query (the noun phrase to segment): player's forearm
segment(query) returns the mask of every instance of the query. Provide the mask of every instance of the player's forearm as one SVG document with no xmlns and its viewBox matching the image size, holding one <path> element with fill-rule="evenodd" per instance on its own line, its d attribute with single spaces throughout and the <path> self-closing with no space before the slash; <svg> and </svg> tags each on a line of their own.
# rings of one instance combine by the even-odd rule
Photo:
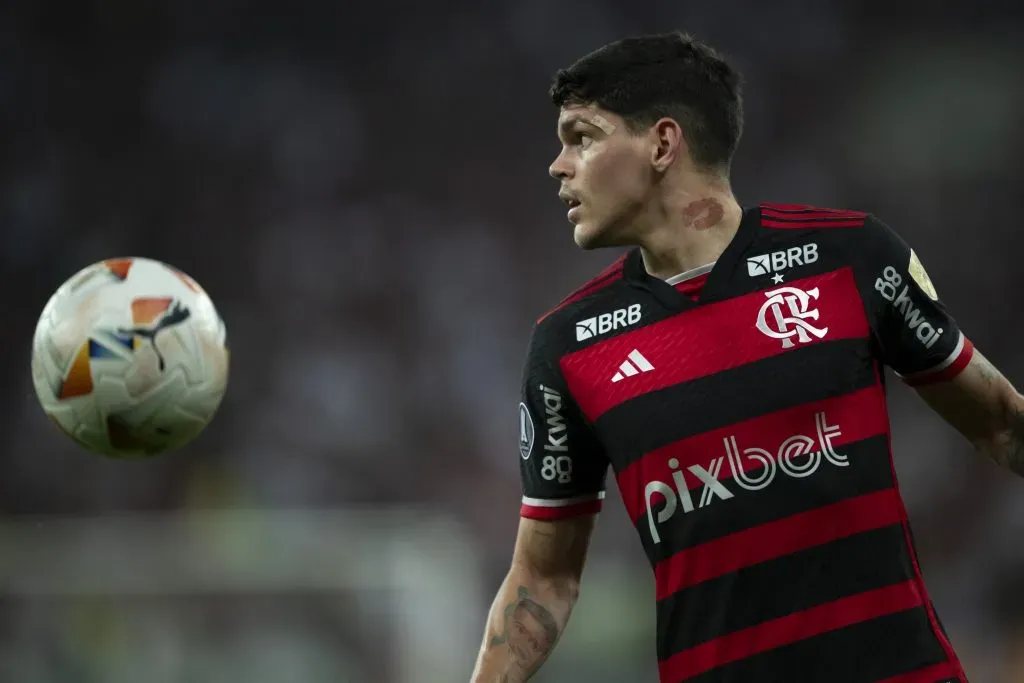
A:
<svg viewBox="0 0 1024 683">
<path fill-rule="evenodd" d="M 498 592 L 489 614 L 485 633 L 471 683 L 522 683 L 528 680 L 547 659 L 562 634 L 578 595 L 579 581 L 575 578 L 542 578 L 524 568 L 513 566 Z"/>
<path fill-rule="evenodd" d="M 976 430 L 982 438 L 972 439 L 977 449 L 1000 465 L 1024 477 L 1024 398 L 1008 380 L 977 351 L 970 367 L 977 367 L 978 395 L 990 397 L 988 402 L 978 402 L 982 407 L 984 418 L 973 419 L 971 415 L 973 405 L 961 406 L 959 412 L 976 425 L 984 425 Z M 984 406 L 993 406 L 985 411 Z"/>
<path fill-rule="evenodd" d="M 1016 389 L 979 351 L 975 350 L 969 364 L 958 376 L 949 381 L 917 387 L 918 392 L 933 409 L 969 440 L 980 453 L 1019 475 L 1024 477 L 1024 397 Z"/>
<path fill-rule="evenodd" d="M 994 438 L 989 439 L 978 445 L 979 449 L 1000 465 L 1014 472 L 1020 476 L 1024 476 L 1024 398 L 1014 390 L 1011 395 L 1005 400 L 1004 416 L 1001 424 Z"/>
</svg>

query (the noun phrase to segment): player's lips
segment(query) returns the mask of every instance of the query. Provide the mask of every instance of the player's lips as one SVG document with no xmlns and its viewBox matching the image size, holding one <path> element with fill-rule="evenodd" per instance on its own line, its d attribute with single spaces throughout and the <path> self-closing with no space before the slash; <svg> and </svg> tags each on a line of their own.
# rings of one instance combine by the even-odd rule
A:
<svg viewBox="0 0 1024 683">
<path fill-rule="evenodd" d="M 558 196 L 562 201 L 566 203 L 569 208 L 567 215 L 570 221 L 573 221 L 576 216 L 581 205 L 581 201 L 571 193 L 563 190 Z"/>
</svg>

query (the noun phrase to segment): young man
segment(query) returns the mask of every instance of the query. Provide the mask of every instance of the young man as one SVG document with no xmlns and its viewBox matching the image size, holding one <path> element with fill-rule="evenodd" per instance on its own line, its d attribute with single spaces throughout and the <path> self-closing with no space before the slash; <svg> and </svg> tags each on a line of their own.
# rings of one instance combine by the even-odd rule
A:
<svg viewBox="0 0 1024 683">
<path fill-rule="evenodd" d="M 866 213 L 777 204 L 742 209 L 730 190 L 729 167 L 743 127 L 739 76 L 714 50 L 682 34 L 629 38 L 604 47 L 557 74 L 551 92 L 560 113 L 558 130 L 563 149 L 551 165 L 581 249 L 633 245 L 624 258 L 566 299 L 536 324 L 527 358 L 519 414 L 523 504 L 511 569 L 493 604 L 473 679 L 474 683 L 525 682 L 547 658 L 577 599 L 587 548 L 610 466 L 656 575 L 657 656 L 662 682 L 940 683 L 967 680 L 925 589 L 892 465 L 882 363 L 890 366 L 983 454 L 1024 475 L 1024 399 L 972 346 L 946 311 L 916 254 L 881 221 Z"/>
</svg>

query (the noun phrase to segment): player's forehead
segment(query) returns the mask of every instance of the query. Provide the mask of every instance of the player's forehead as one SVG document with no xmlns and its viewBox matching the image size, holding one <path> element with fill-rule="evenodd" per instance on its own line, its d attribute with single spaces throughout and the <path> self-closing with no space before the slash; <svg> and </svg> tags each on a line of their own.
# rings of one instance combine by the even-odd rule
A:
<svg viewBox="0 0 1024 683">
<path fill-rule="evenodd" d="M 593 104 L 566 104 L 560 108 L 558 120 L 558 130 L 560 134 L 566 132 L 579 125 L 591 127 L 602 131 L 606 134 L 610 135 L 618 128 L 621 123 L 618 116 Z"/>
</svg>

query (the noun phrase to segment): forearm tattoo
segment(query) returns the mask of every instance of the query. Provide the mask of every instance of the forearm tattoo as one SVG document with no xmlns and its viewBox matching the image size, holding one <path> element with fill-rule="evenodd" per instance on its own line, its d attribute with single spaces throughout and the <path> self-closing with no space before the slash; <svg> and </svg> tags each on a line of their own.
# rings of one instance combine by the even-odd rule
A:
<svg viewBox="0 0 1024 683">
<path fill-rule="evenodd" d="M 1008 427 L 1006 441 L 995 455 L 999 463 L 1021 476 L 1024 476 L 1024 406 L 1016 405 L 1008 410 Z"/>
<path fill-rule="evenodd" d="M 1024 477 L 1024 401 L 1017 393 L 1007 386 L 1007 381 L 991 363 L 979 355 L 979 370 L 985 393 L 1002 397 L 1010 393 L 1011 399 L 1001 398 L 1000 403 L 1004 405 L 999 423 L 998 435 L 991 443 L 989 456 L 999 465 L 1007 468 L 1019 475 Z"/>
<path fill-rule="evenodd" d="M 510 656 L 509 671 L 501 678 L 501 683 L 520 683 L 527 680 L 549 656 L 560 634 L 558 623 L 550 611 L 530 597 L 528 589 L 522 586 L 518 588 L 516 599 L 505 607 L 501 633 L 492 637 L 489 643 L 489 648 L 507 647 Z"/>
</svg>

